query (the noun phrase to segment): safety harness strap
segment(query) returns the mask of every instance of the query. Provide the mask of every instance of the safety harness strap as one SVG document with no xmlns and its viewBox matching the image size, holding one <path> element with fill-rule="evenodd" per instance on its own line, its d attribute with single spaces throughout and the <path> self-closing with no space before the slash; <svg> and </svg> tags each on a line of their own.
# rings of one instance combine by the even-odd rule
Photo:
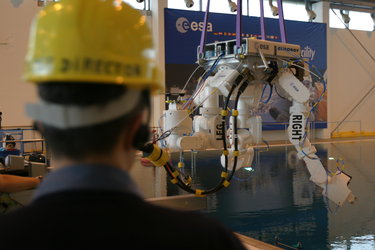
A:
<svg viewBox="0 0 375 250">
<path fill-rule="evenodd" d="M 283 7 L 282 0 L 277 0 L 278 9 L 279 19 L 280 32 L 281 38 L 282 43 L 287 43 L 286 33 L 284 17 L 283 11 Z"/>
<path fill-rule="evenodd" d="M 200 47 L 199 53 L 202 58 L 203 58 L 205 49 L 206 40 L 207 30 L 208 20 L 209 14 L 210 0 L 207 0 L 207 5 L 205 14 L 204 19 L 203 29 L 201 34 Z"/>
<path fill-rule="evenodd" d="M 262 40 L 266 40 L 265 26 L 264 9 L 264 4 L 263 0 L 259 0 L 260 4 L 260 22 L 261 34 L 261 38 Z"/>
<path fill-rule="evenodd" d="M 241 51 L 239 51 L 241 47 L 241 43 L 242 29 L 242 0 L 237 0 L 237 6 L 236 23 L 236 53 L 241 53 Z"/>
</svg>

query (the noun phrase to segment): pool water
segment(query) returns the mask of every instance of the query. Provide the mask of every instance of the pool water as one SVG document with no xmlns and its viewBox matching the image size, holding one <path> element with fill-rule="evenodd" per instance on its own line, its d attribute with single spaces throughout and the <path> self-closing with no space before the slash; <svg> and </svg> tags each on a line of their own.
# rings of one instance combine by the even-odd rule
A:
<svg viewBox="0 0 375 250">
<path fill-rule="evenodd" d="M 335 143 L 316 145 L 317 150 L 323 165 L 334 171 L 336 167 L 336 159 L 344 164 L 343 170 L 352 177 L 349 187 L 358 198 L 355 204 L 346 203 L 340 207 L 329 201 L 323 196 L 321 188 L 309 181 L 309 174 L 303 162 L 297 159 L 295 150 L 291 147 L 271 147 L 268 151 L 264 149 L 257 151 L 253 164 L 237 171 L 229 187 L 207 198 L 207 208 L 203 212 L 219 220 L 236 232 L 273 244 L 277 238 L 280 243 L 295 247 L 299 244 L 305 249 L 375 249 L 375 159 L 375 140 L 349 143 Z M 193 177 L 195 187 L 205 189 L 215 186 L 219 179 L 222 168 L 219 161 L 220 151 L 208 151 L 195 154 L 197 164 L 192 166 L 190 153 L 185 153 L 185 171 Z M 168 196 L 185 193 L 172 184 L 168 184 Z M 172 160 L 177 163 L 179 157 L 175 155 Z"/>
</svg>

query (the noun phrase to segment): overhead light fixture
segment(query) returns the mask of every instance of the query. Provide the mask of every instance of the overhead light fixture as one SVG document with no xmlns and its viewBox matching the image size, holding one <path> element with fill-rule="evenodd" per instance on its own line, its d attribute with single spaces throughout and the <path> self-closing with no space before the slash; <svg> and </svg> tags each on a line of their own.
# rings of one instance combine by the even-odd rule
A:
<svg viewBox="0 0 375 250">
<path fill-rule="evenodd" d="M 194 1 L 192 0 L 185 0 L 186 7 L 189 8 L 193 7 L 194 3 Z"/>
<path fill-rule="evenodd" d="M 317 17 L 316 13 L 312 10 L 312 4 L 310 0 L 305 0 L 305 8 L 307 12 L 309 19 L 310 22 L 314 20 L 315 20 L 316 16 Z"/>
<path fill-rule="evenodd" d="M 340 10 L 340 13 L 345 24 L 349 24 L 350 20 L 351 20 L 349 16 L 349 11 L 347 10 Z"/>
<path fill-rule="evenodd" d="M 277 16 L 278 14 L 278 8 L 277 7 L 273 5 L 273 0 L 269 0 L 269 5 L 271 9 L 271 10 L 273 16 Z"/>
<path fill-rule="evenodd" d="M 234 1 L 228 0 L 229 6 L 231 12 L 236 12 L 237 11 L 237 7 L 236 3 L 232 2 Z"/>
</svg>

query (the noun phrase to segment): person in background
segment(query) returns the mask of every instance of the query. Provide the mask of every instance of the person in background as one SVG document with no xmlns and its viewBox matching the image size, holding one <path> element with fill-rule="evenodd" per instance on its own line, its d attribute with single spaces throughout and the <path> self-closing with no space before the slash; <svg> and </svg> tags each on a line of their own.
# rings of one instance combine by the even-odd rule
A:
<svg viewBox="0 0 375 250">
<path fill-rule="evenodd" d="M 55 159 L 54 169 L 39 186 L 31 204 L 0 217 L 1 249 L 22 249 L 37 241 L 37 249 L 222 249 L 228 250 L 245 249 L 236 236 L 218 221 L 195 212 L 180 211 L 153 205 L 144 200 L 128 173 L 132 167 L 137 149 L 142 149 L 149 139 L 150 95 L 160 88 L 151 33 L 147 25 L 145 17 L 122 1 L 112 0 L 62 0 L 50 4 L 38 14 L 32 26 L 28 53 L 26 57 L 26 79 L 37 84 L 40 103 L 28 105 L 27 112 L 35 121 L 37 127 L 44 136 Z"/>
<path fill-rule="evenodd" d="M 40 176 L 36 177 L 26 177 L 13 175 L 5 174 L 0 174 L 0 193 L 9 193 L 22 191 L 31 189 L 35 188 L 39 185 L 43 178 L 43 177 Z"/>
<path fill-rule="evenodd" d="M 21 154 L 20 150 L 16 148 L 16 144 L 15 139 L 11 134 L 6 134 L 3 139 L 2 147 L 0 147 L 0 162 L 1 164 L 5 164 L 5 158 L 9 155 L 19 155 Z"/>
<path fill-rule="evenodd" d="M 16 147 L 16 143 L 14 137 L 10 134 L 6 134 L 4 138 L 2 139 L 4 140 L 3 145 L 4 150 L 10 151 L 14 151 L 19 150 Z"/>
<path fill-rule="evenodd" d="M 0 174 L 0 214 L 3 214 L 15 208 L 22 206 L 23 205 L 11 198 L 10 193 L 18 192 L 33 189 L 37 187 L 40 183 L 42 179 L 42 176 L 36 177 L 27 177 L 8 174 Z M 0 166 L 5 169 L 5 158 L 9 155 L 20 155 L 20 150 L 16 148 L 16 144 L 15 139 L 11 134 L 6 134 L 3 139 L 3 147 L 0 148 Z"/>
<path fill-rule="evenodd" d="M 4 214 L 15 209 L 19 208 L 23 206 L 22 204 L 11 197 L 11 193 L 24 191 L 36 188 L 39 185 L 43 178 L 42 176 L 34 177 L 25 177 L 13 175 L 4 174 L 0 174 L 0 214 Z"/>
</svg>

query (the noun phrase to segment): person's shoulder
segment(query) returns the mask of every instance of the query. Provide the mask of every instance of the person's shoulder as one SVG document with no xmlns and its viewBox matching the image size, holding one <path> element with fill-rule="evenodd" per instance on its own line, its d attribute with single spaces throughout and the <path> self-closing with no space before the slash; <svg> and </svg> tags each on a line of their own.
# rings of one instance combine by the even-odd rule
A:
<svg viewBox="0 0 375 250">
<path fill-rule="evenodd" d="M 7 225 L 12 226 L 13 226 L 19 222 L 22 223 L 28 220 L 29 219 L 27 214 L 29 209 L 27 207 L 23 207 L 21 208 L 17 208 L 12 211 L 6 212 L 8 213 L 2 214 L 0 216 L 0 225 L 2 225 L 0 228 L 0 233 L 4 227 L 6 231 Z"/>
<path fill-rule="evenodd" d="M 245 249 L 233 232 L 219 221 L 204 214 L 198 211 L 188 211 L 180 210 L 148 204 L 149 207 L 154 211 L 153 215 L 154 217 L 163 218 L 164 223 L 163 227 L 173 229 L 179 228 L 179 232 L 186 236 L 187 235 L 192 239 L 198 240 L 201 244 L 199 249 Z"/>
<path fill-rule="evenodd" d="M 72 193 L 63 193 L 46 196 L 36 200 L 27 206 L 16 210 L 5 215 L 0 220 L 0 234 L 8 236 L 7 242 L 11 242 L 13 235 L 17 235 L 14 230 L 10 233 L 9 228 L 14 228 L 14 225 L 23 225 L 22 231 L 33 232 L 46 230 L 48 228 L 56 228 L 53 230 L 62 230 L 73 223 L 95 225 L 93 226 L 87 226 L 85 230 L 92 231 L 100 231 L 103 226 L 97 227 L 103 222 L 106 226 L 103 228 L 108 228 L 108 221 L 116 224 L 128 226 L 115 230 L 111 230 L 112 234 L 122 232 L 126 235 L 131 228 L 132 232 L 142 232 L 144 239 L 155 240 L 162 238 L 168 235 L 169 241 L 172 245 L 182 242 L 187 246 L 182 249 L 245 249 L 232 231 L 227 228 L 220 222 L 198 211 L 186 211 L 154 205 L 147 201 L 139 197 L 133 195 L 108 192 L 102 194 L 98 192 L 87 192 L 83 193 L 76 192 Z M 92 215 L 97 215 L 100 219 L 91 224 Z M 143 225 L 147 225 L 147 231 L 144 231 Z M 91 201 L 101 201 L 98 203 L 92 203 Z M 163 242 L 160 246 L 165 246 Z"/>
<path fill-rule="evenodd" d="M 155 215 L 156 214 L 159 214 L 160 217 L 165 216 L 169 218 L 185 218 L 186 223 L 190 224 L 199 223 L 206 221 L 212 222 L 212 224 L 216 224 L 216 221 L 198 211 L 190 210 L 176 209 L 172 207 L 170 207 L 155 205 L 150 202 L 146 200 L 142 202 L 145 209 L 149 209 L 153 211 Z M 210 222 L 209 225 L 211 224 Z"/>
</svg>

